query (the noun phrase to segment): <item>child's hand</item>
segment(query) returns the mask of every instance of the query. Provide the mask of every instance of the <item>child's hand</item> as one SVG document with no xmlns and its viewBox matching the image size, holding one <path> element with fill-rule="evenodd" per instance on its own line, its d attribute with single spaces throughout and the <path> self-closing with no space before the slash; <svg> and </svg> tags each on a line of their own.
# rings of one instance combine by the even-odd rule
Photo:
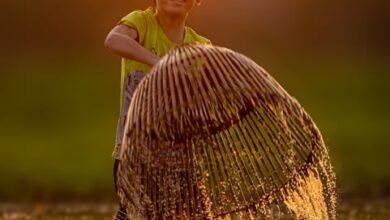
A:
<svg viewBox="0 0 390 220">
<path fill-rule="evenodd" d="M 160 56 L 159 58 L 156 54 L 154 59 L 153 57 L 152 63 L 152 67 L 153 66 L 158 63 L 159 59 L 160 61 Z"/>
<path fill-rule="evenodd" d="M 150 51 L 146 49 L 139 44 L 137 40 L 138 36 L 138 32 L 134 29 L 126 25 L 120 24 L 113 28 L 107 36 L 104 43 L 105 47 L 122 57 L 139 61 L 153 67 L 159 60 L 161 58 Z"/>
</svg>

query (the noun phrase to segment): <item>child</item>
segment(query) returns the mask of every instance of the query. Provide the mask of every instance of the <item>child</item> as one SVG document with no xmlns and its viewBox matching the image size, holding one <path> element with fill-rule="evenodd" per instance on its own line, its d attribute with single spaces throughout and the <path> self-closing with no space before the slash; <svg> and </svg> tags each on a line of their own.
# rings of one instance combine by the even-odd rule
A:
<svg viewBox="0 0 390 220">
<path fill-rule="evenodd" d="M 185 25 L 187 18 L 193 7 L 201 5 L 201 0 L 154 0 L 154 7 L 150 7 L 145 10 L 136 10 L 123 17 L 107 36 L 105 42 L 105 47 L 122 57 L 121 76 L 120 111 L 120 116 L 117 127 L 117 134 L 115 146 L 112 156 L 115 158 L 114 169 L 114 177 L 115 187 L 117 190 L 117 167 L 120 162 L 119 156 L 128 106 L 130 102 L 132 94 L 137 85 L 150 70 L 159 60 L 163 56 L 172 48 L 181 45 L 194 42 L 207 44 L 211 44 L 210 40 L 197 34 L 194 30 Z M 115 219 L 127 219 L 127 214 L 123 204 L 120 204 L 120 208 L 117 213 Z"/>
</svg>

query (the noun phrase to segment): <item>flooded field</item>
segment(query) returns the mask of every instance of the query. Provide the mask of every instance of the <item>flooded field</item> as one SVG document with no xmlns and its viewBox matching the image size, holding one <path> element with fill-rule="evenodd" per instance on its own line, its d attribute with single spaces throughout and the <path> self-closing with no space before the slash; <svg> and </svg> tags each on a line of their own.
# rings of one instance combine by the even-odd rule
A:
<svg viewBox="0 0 390 220">
<path fill-rule="evenodd" d="M 0 205 L 0 220 L 21 220 L 38 219 L 61 220 L 111 220 L 116 208 L 116 205 L 111 203 L 76 203 L 50 204 L 44 204 L 40 203 L 34 204 L 18 204 L 4 203 Z M 358 198 L 360 199 L 348 199 L 340 202 L 338 207 L 337 220 L 386 220 L 390 219 L 390 198 L 370 199 Z M 285 217 L 286 220 L 291 218 Z"/>
</svg>

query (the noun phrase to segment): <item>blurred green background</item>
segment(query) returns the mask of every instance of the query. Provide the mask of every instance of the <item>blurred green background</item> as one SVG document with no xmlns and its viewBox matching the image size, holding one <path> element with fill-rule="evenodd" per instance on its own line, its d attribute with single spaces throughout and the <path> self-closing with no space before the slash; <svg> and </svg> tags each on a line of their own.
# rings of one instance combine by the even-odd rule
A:
<svg viewBox="0 0 390 220">
<path fill-rule="evenodd" d="M 110 200 L 115 198 L 113 186 L 111 153 L 113 149 L 119 112 L 120 58 L 106 50 L 103 45 L 105 37 L 120 18 L 135 9 L 142 9 L 153 2 L 124 0 L 110 1 L 99 1 L 85 0 L 56 2 L 44 0 L 40 1 L 10 1 L 1 3 L 3 9 L 0 16 L 2 51 L 0 55 L 0 201 L 21 201 L 78 199 L 85 200 Z M 201 34 L 209 38 L 214 44 L 231 48 L 250 57 L 272 74 L 291 95 L 297 98 L 319 127 L 330 150 L 332 160 L 337 172 L 338 187 L 340 194 L 383 197 L 390 194 L 390 173 L 389 168 L 390 138 L 390 71 L 389 29 L 384 27 L 389 24 L 390 16 L 386 11 L 387 5 L 385 1 L 368 2 L 343 0 L 335 2 L 330 1 L 244 0 L 237 1 L 228 0 L 220 1 L 204 0 L 201 7 L 194 9 L 187 24 Z"/>
</svg>

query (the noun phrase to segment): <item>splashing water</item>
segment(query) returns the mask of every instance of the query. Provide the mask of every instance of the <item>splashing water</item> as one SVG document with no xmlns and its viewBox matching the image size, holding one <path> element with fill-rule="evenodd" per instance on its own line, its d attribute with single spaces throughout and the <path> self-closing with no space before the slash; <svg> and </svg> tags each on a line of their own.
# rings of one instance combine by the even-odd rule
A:
<svg viewBox="0 0 390 220">
<path fill-rule="evenodd" d="M 319 160 L 316 167 L 313 163 L 309 167 L 305 167 L 301 173 L 298 173 L 293 183 L 282 189 L 282 199 L 274 204 L 276 198 L 270 197 L 268 199 L 268 203 L 259 203 L 250 208 L 221 216 L 213 216 L 212 212 L 210 207 L 209 212 L 210 219 L 227 220 L 244 220 L 248 219 L 252 220 L 259 219 L 283 219 L 293 217 L 296 219 L 315 220 L 336 220 L 336 208 L 337 196 L 336 189 L 335 174 L 329 160 L 329 156 L 325 154 L 320 162 Z M 209 206 L 213 206 L 208 198 Z M 207 188 L 202 184 L 203 188 Z M 210 176 L 208 174 L 204 176 Z M 235 183 L 229 183 L 233 185 Z"/>
<path fill-rule="evenodd" d="M 325 168 L 323 165 L 324 161 L 321 161 L 322 165 L 318 168 L 313 167 L 307 170 L 306 176 L 302 176 L 297 179 L 295 188 L 286 189 L 286 193 L 284 196 L 283 204 L 278 204 L 273 207 L 262 205 L 264 206 L 258 206 L 257 212 L 256 210 L 248 210 L 227 215 L 216 219 L 220 220 L 244 220 L 248 219 L 252 220 L 259 219 L 282 219 L 287 218 L 286 214 L 297 219 L 314 220 L 336 220 L 336 204 L 337 196 L 335 190 L 335 181 L 333 172 L 327 173 L 326 169 L 331 169 L 331 167 Z M 319 176 L 321 172 L 327 178 L 325 186 L 323 183 L 320 176 Z M 284 203 L 285 207 L 285 212 L 284 216 L 281 210 Z"/>
<path fill-rule="evenodd" d="M 331 219 L 335 219 L 335 214 L 333 210 L 333 204 L 327 204 L 323 185 L 318 175 L 318 171 L 315 169 L 313 170 L 308 170 L 308 175 L 306 178 L 302 178 L 298 179 L 299 185 L 295 191 L 289 189 L 289 194 L 286 198 L 284 202 L 290 211 L 292 211 L 298 219 L 326 220 Z M 334 192 L 326 192 L 332 194 Z"/>
</svg>

